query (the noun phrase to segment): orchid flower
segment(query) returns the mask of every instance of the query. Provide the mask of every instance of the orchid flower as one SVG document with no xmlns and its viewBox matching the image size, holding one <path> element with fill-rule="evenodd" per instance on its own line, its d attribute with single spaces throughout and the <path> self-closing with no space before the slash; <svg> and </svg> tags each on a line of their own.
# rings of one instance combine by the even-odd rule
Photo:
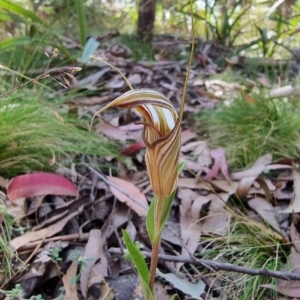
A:
<svg viewBox="0 0 300 300">
<path fill-rule="evenodd" d="M 148 89 L 142 89 L 140 90 L 131 90 L 119 97 L 101 109 L 98 114 L 111 107 L 117 107 L 127 109 L 133 109 L 143 116 L 143 120 L 137 124 L 143 124 L 144 128 L 142 137 L 147 150 L 145 158 L 151 185 L 154 192 L 159 199 L 165 199 L 177 188 L 178 166 L 181 142 L 180 137 L 180 126 L 181 120 L 172 104 L 165 96 L 158 92 Z"/>
</svg>

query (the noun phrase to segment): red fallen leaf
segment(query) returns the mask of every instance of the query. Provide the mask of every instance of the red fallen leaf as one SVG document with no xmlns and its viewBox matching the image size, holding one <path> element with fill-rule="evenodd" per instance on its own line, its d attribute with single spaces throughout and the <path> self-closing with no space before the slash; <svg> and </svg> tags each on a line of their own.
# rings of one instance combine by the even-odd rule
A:
<svg viewBox="0 0 300 300">
<path fill-rule="evenodd" d="M 225 152 L 223 148 L 217 148 L 219 149 L 211 150 L 210 154 L 211 156 L 214 160 L 214 164 L 212 168 L 206 175 L 204 178 L 204 179 L 209 181 L 216 176 L 220 169 L 224 177 L 228 180 L 228 169 L 226 160 L 225 156 Z"/>
<path fill-rule="evenodd" d="M 145 148 L 144 142 L 142 141 L 137 143 L 136 143 L 129 146 L 123 149 L 120 153 L 120 154 L 129 156 L 137 154 L 141 149 Z"/>
<path fill-rule="evenodd" d="M 49 194 L 56 195 L 63 195 L 76 196 L 78 195 L 78 191 L 74 184 L 69 180 L 63 176 L 50 173 L 40 172 L 36 173 L 17 176 L 10 181 L 7 188 L 7 195 L 10 200 L 13 201 L 20 198 L 24 198 Z"/>
</svg>

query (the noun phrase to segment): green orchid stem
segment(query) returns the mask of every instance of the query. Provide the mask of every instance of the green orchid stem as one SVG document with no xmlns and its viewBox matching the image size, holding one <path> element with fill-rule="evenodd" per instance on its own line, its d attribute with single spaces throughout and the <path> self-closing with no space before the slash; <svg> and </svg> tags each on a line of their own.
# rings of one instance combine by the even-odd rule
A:
<svg viewBox="0 0 300 300">
<path fill-rule="evenodd" d="M 159 234 L 155 241 L 152 245 L 152 251 L 151 260 L 150 273 L 149 286 L 150 290 L 153 290 L 154 288 L 154 284 L 156 275 L 156 271 L 158 262 L 159 250 L 161 242 L 161 235 Z"/>
</svg>

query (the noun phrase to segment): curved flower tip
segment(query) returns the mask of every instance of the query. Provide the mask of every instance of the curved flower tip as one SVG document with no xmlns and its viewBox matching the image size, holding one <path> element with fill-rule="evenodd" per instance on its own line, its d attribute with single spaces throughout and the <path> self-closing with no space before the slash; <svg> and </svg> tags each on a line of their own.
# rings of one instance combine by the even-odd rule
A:
<svg viewBox="0 0 300 300">
<path fill-rule="evenodd" d="M 177 187 L 177 171 L 181 144 L 180 137 L 180 126 L 181 120 L 171 102 L 165 96 L 158 92 L 148 89 L 142 89 L 140 90 L 132 90 L 122 95 L 101 109 L 97 114 L 111 107 L 117 107 L 127 109 L 134 109 L 143 116 L 143 122 L 138 122 L 144 125 L 143 140 L 147 149 L 147 152 L 145 157 L 151 185 L 158 198 L 165 198 L 171 194 Z"/>
</svg>

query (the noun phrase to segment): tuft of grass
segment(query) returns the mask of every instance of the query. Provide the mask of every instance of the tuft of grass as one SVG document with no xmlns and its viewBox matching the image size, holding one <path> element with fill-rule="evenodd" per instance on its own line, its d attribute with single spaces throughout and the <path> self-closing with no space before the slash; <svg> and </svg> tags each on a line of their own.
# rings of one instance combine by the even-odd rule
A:
<svg viewBox="0 0 300 300">
<path fill-rule="evenodd" d="M 233 213 L 233 221 L 227 234 L 223 236 L 215 237 L 217 236 L 202 237 L 204 248 L 199 254 L 202 258 L 230 263 L 234 265 L 249 268 L 266 268 L 272 270 L 280 270 L 286 261 L 288 255 L 288 251 L 282 236 L 261 222 L 258 222 L 247 216 Z M 222 289 L 228 296 L 229 300 L 265 299 L 266 294 L 266 290 L 260 286 L 266 284 L 276 284 L 276 279 L 263 276 L 255 276 L 244 274 L 240 274 L 232 272 L 219 271 L 219 280 L 223 281 L 222 285 Z M 277 297 L 276 292 L 271 290 L 267 290 L 268 294 L 272 296 L 276 299 Z"/>
<path fill-rule="evenodd" d="M 72 116 L 61 110 L 56 106 L 39 101 L 37 97 L 38 92 L 34 90 L 28 90 L 22 89 L 17 91 L 14 95 L 3 99 L 0 103 L 0 175 L 6 177 L 11 177 L 21 173 L 40 170 L 50 170 L 56 167 L 63 162 L 71 163 L 75 158 L 82 159 L 82 154 L 101 157 L 109 155 L 116 155 L 116 147 L 101 136 L 93 132 L 89 131 L 89 120 L 85 121 L 79 120 L 76 115 Z"/>
<path fill-rule="evenodd" d="M 213 111 L 207 111 L 198 116 L 199 127 L 208 134 L 208 141 L 211 147 L 222 147 L 225 149 L 229 165 L 238 168 L 244 168 L 254 163 L 260 156 L 270 152 L 274 155 L 275 159 L 281 157 L 298 157 L 300 148 L 300 120 L 299 115 L 300 111 L 300 107 L 297 101 L 286 101 L 282 99 L 270 99 L 264 96 L 262 91 L 261 95 L 255 94 L 251 97 L 256 101 L 252 103 L 247 102 L 240 96 L 235 99 L 228 105 L 223 104 Z"/>
</svg>

